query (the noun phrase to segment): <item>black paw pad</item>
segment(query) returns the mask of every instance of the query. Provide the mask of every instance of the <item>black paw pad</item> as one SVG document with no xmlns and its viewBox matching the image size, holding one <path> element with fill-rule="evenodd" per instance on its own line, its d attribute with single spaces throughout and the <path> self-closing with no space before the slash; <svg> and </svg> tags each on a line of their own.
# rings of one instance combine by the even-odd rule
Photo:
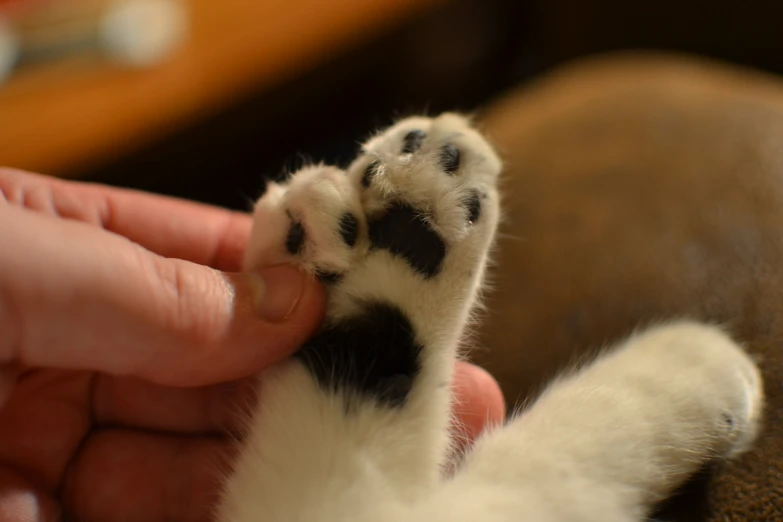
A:
<svg viewBox="0 0 783 522">
<path fill-rule="evenodd" d="M 322 387 L 334 392 L 344 389 L 374 399 L 380 403 L 393 407 L 404 405 L 420 368 L 420 355 L 423 347 L 416 341 L 413 326 L 409 318 L 399 309 L 391 304 L 379 302 L 368 302 L 363 305 L 361 313 L 338 324 L 326 326 L 295 355 L 315 377 Z"/>
<path fill-rule="evenodd" d="M 304 229 L 301 223 L 293 221 L 288 233 L 285 246 L 287 251 L 290 255 L 294 255 L 298 254 L 302 247 L 304 241 L 305 233 Z"/>
<path fill-rule="evenodd" d="M 400 154 L 412 154 L 418 151 L 421 147 L 426 136 L 426 132 L 419 130 L 412 130 L 405 135 L 403 142 L 403 147 Z"/>
<path fill-rule="evenodd" d="M 481 200 L 478 191 L 472 191 L 469 196 L 464 203 L 466 208 L 468 212 L 468 223 L 473 224 L 477 222 L 480 217 L 481 213 Z"/>
<path fill-rule="evenodd" d="M 377 384 L 378 399 L 381 401 L 393 406 L 402 406 L 406 397 L 412 388 L 413 384 L 413 378 L 408 375 L 398 373 L 380 380 Z"/>
<path fill-rule="evenodd" d="M 380 166 L 380 161 L 376 160 L 369 164 L 366 169 L 363 175 L 362 180 L 362 185 L 365 187 L 369 187 L 372 181 L 372 179 L 377 173 Z"/>
<path fill-rule="evenodd" d="M 454 174 L 459 169 L 461 161 L 461 154 L 459 149 L 454 144 L 447 144 L 441 148 L 439 158 L 439 162 L 443 170 L 449 174 Z"/>
<path fill-rule="evenodd" d="M 439 271 L 446 253 L 446 245 L 444 241 L 428 224 L 423 218 L 420 212 L 405 204 L 397 204 L 389 209 L 385 215 L 369 223 L 369 234 L 372 248 L 383 248 L 403 258 L 418 272 L 429 278 L 435 276 Z"/>
<path fill-rule="evenodd" d="M 344 243 L 350 247 L 355 246 L 358 233 L 358 221 L 355 215 L 347 211 L 341 215 L 339 223 L 339 231 Z"/>
</svg>

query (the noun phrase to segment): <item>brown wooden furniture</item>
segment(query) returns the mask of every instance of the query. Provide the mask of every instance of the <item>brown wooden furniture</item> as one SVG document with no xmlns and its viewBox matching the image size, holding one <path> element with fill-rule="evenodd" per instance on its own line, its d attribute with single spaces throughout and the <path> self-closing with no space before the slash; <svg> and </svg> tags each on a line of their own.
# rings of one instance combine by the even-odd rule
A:
<svg viewBox="0 0 783 522">
<path fill-rule="evenodd" d="M 643 325 L 671 318 L 694 318 L 723 325 L 757 357 L 764 376 L 768 403 L 762 434 L 753 451 L 706 474 L 654 519 L 667 522 L 783 521 L 783 371 L 783 181 L 783 82 L 781 78 L 714 62 L 678 56 L 631 54 L 583 61 L 558 70 L 530 85 L 507 94 L 487 107 L 482 123 L 505 158 L 504 206 L 506 213 L 479 343 L 486 348 L 472 355 L 500 380 L 510 405 L 536 392 L 554 372 L 619 339 Z"/>
</svg>

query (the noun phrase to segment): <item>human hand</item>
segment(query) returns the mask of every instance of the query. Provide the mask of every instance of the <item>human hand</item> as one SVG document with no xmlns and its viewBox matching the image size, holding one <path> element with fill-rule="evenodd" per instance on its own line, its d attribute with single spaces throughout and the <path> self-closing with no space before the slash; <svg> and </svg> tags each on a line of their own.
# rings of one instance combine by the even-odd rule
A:
<svg viewBox="0 0 783 522">
<path fill-rule="evenodd" d="M 275 267 L 255 277 L 238 273 L 251 227 L 251 217 L 202 205 L 128 191 L 61 181 L 16 171 L 0 170 L 0 373 L 0 520 L 12 522 L 56 520 L 64 510 L 78 520 L 205 521 L 215 498 L 221 471 L 231 457 L 230 434 L 236 434 L 236 405 L 253 397 L 248 377 L 291 354 L 318 326 L 325 301 L 321 285 L 288 267 Z M 497 384 L 483 371 L 462 362 L 456 372 L 457 411 L 470 439 L 488 422 L 503 418 L 503 403 Z"/>
</svg>

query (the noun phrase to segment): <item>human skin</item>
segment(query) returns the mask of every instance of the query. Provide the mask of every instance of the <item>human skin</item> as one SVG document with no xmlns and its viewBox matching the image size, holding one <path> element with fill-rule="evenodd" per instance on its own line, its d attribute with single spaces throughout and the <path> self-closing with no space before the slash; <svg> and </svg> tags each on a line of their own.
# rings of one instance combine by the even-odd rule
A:
<svg viewBox="0 0 783 522">
<path fill-rule="evenodd" d="M 254 275 L 239 273 L 252 221 L 247 215 L 189 202 L 102 186 L 70 182 L 18 171 L 0 169 L 0 342 L 0 521 L 17 522 L 58 520 L 66 513 L 78 521 L 207 521 L 221 476 L 230 462 L 239 406 L 254 400 L 250 377 L 294 352 L 316 329 L 323 315 L 324 293 L 320 284 L 290 267 L 272 267 Z M 504 417 L 503 399 L 495 380 L 478 368 L 462 361 L 455 370 L 455 417 L 467 442 Z"/>
</svg>

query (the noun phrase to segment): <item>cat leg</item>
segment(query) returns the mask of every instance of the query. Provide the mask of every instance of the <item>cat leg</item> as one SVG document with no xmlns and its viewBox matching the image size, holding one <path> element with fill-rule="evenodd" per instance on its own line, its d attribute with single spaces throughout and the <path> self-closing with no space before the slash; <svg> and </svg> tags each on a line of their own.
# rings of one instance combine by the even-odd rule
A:
<svg viewBox="0 0 783 522">
<path fill-rule="evenodd" d="M 327 317 L 321 329 L 292 360 L 264 372 L 259 379 L 259 404 L 250 416 L 237 459 L 218 510 L 219 522 L 400 520 L 411 502 L 428 494 L 436 485 L 447 453 L 451 373 L 457 354 L 457 345 L 477 295 L 498 220 L 497 178 L 501 164 L 488 144 L 459 116 L 447 114 L 436 118 L 408 118 L 371 139 L 346 173 L 319 165 L 295 174 L 287 184 L 273 185 L 257 204 L 247 269 L 283 262 L 293 263 L 322 278 L 327 286 Z"/>
<path fill-rule="evenodd" d="M 561 522 L 567 521 L 642 522 L 650 510 L 711 459 L 732 457 L 749 448 L 758 431 L 763 403 L 762 381 L 756 366 L 740 347 L 718 328 L 690 322 L 678 322 L 647 329 L 582 369 L 553 383 L 529 409 L 501 429 L 480 439 L 460 473 L 419 510 L 416 520 L 427 520 L 437 512 L 440 519 L 454 521 L 463 520 Z"/>
</svg>

